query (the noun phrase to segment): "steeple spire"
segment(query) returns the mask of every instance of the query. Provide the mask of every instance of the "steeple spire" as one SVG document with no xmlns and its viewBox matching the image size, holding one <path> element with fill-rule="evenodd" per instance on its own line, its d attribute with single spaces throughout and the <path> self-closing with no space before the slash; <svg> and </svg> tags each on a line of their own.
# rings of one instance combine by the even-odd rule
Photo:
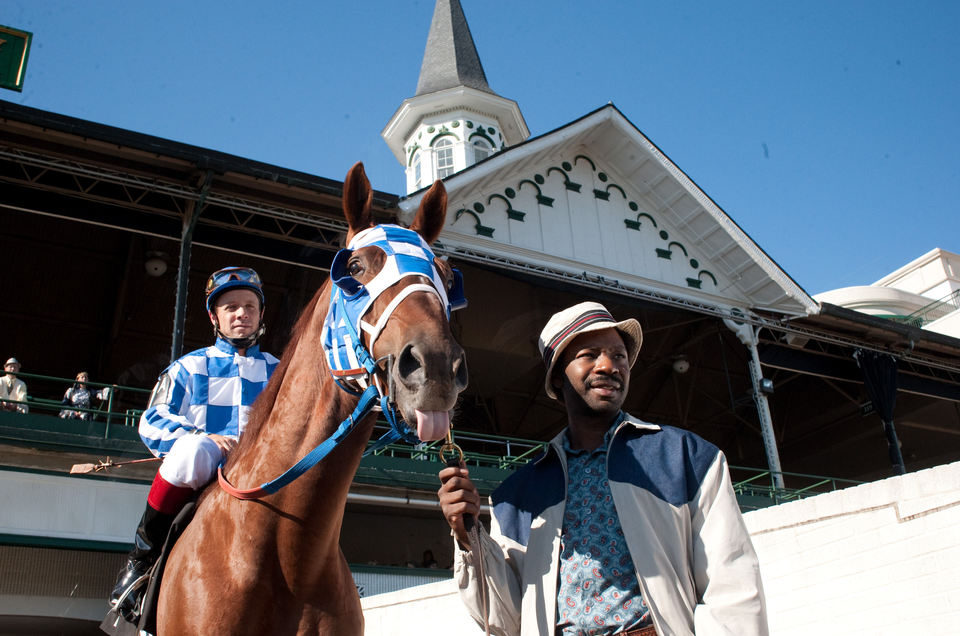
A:
<svg viewBox="0 0 960 636">
<path fill-rule="evenodd" d="M 445 89 L 465 86 L 490 93 L 494 93 L 489 86 L 459 0 L 438 0 L 435 7 L 422 63 L 416 96 Z"/>
<path fill-rule="evenodd" d="M 437 178 L 443 179 L 467 168 L 529 137 L 529 131 L 516 102 L 502 97 L 490 89 L 459 0 L 436 0 L 415 96 L 404 100 L 381 134 L 406 172 L 407 194 L 431 184 Z"/>
</svg>

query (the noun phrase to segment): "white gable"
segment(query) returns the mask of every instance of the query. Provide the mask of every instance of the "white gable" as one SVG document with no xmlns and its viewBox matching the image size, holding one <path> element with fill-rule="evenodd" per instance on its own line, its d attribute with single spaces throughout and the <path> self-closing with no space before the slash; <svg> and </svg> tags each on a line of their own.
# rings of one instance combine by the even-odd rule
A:
<svg viewBox="0 0 960 636">
<path fill-rule="evenodd" d="M 816 305 L 738 226 L 611 105 L 565 127 L 530 141 L 446 180 L 450 198 L 445 231 L 440 235 L 443 246 L 455 252 L 483 254 L 506 261 L 602 281 L 630 289 L 650 291 L 686 301 L 718 307 L 758 308 L 796 316 L 815 310 Z M 414 209 L 420 198 L 416 195 L 400 203 L 404 210 Z"/>
</svg>

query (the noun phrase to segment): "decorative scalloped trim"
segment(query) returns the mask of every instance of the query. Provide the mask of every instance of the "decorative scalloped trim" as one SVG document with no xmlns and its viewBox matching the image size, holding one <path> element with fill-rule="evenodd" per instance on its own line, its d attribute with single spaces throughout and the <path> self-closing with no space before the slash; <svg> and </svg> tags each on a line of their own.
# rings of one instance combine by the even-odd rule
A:
<svg viewBox="0 0 960 636">
<path fill-rule="evenodd" d="M 637 213 L 636 218 L 625 218 L 624 223 L 627 229 L 638 231 L 643 227 L 641 219 L 646 218 L 653 227 L 659 229 L 658 238 L 666 243 L 666 247 L 654 247 L 657 257 L 667 260 L 672 260 L 674 249 L 678 248 L 687 260 L 690 268 L 696 270 L 701 266 L 697 258 L 691 258 L 686 247 L 678 241 L 670 241 L 669 233 L 665 229 L 660 229 L 657 220 L 649 213 L 640 211 L 640 206 L 634 201 L 630 200 L 624 188 L 614 182 L 610 182 L 608 173 L 597 170 L 597 165 L 589 156 L 579 154 L 574 157 L 573 162 L 561 161 L 560 165 L 550 167 L 545 171 L 548 177 L 555 172 L 560 173 L 565 188 L 570 192 L 581 193 L 581 184 L 572 181 L 569 174 L 580 160 L 587 162 L 600 181 L 607 184 L 605 189 L 592 189 L 594 198 L 609 202 L 611 192 L 615 190 L 620 193 L 630 210 Z M 506 186 L 501 193 L 494 193 L 488 196 L 487 201 L 488 206 L 495 200 L 502 200 L 505 204 L 508 219 L 523 222 L 526 213 L 513 208 L 511 200 L 516 198 L 518 191 L 528 184 L 536 190 L 536 198 L 538 205 L 552 207 L 554 199 L 543 195 L 541 187 L 547 180 L 540 174 L 536 173 L 530 178 L 519 179 L 516 189 Z M 483 226 L 478 215 L 484 211 L 483 203 L 475 202 L 472 206 L 476 212 L 463 208 L 457 211 L 455 219 L 459 219 L 464 214 L 471 214 L 476 221 L 475 228 L 477 234 L 481 236 L 492 237 L 495 228 Z M 687 287 L 700 289 L 705 277 L 709 277 L 715 288 L 718 284 L 717 279 L 710 271 L 704 269 L 697 272 L 696 277 L 685 277 Z M 484 129 L 480 127 L 475 135 L 481 135 Z M 467 121 L 467 128 L 472 127 L 472 122 Z"/>
</svg>

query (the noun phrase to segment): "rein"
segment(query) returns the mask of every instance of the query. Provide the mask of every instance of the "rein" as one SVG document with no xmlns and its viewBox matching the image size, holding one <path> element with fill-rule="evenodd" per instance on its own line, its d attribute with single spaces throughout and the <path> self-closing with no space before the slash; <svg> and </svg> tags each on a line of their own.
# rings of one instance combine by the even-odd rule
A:
<svg viewBox="0 0 960 636">
<path fill-rule="evenodd" d="M 455 271 L 457 284 L 450 299 L 436 274 L 433 253 L 415 232 L 396 226 L 379 226 L 356 235 L 349 248 L 338 253 L 331 268 L 331 296 L 324 328 L 323 344 L 333 379 L 342 390 L 360 398 L 353 412 L 338 426 L 337 430 L 281 475 L 255 488 L 239 490 L 229 483 L 223 473 L 223 462 L 218 468 L 218 481 L 222 489 L 238 499 L 257 499 L 276 492 L 296 479 L 325 458 L 355 427 L 362 419 L 376 409 L 381 410 L 390 426 L 389 430 L 364 452 L 364 457 L 400 440 L 413 444 L 421 442 L 416 434 L 407 427 L 392 403 L 392 356 L 387 356 L 387 374 L 390 379 L 388 390 L 384 392 L 376 375 L 377 361 L 371 355 L 374 343 L 392 314 L 409 295 L 416 292 L 433 293 L 445 307 L 448 320 L 451 310 L 466 306 L 459 273 Z M 376 245 L 388 253 L 388 263 L 366 288 L 343 272 L 349 252 L 366 245 Z M 389 304 L 375 324 L 371 325 L 361 319 L 380 293 L 406 275 L 426 275 L 433 281 L 432 285 L 417 283 L 405 286 Z M 369 348 L 364 345 L 358 327 L 370 336 Z"/>
<path fill-rule="evenodd" d="M 371 385 L 361 395 L 357 405 L 351 415 L 341 423 L 336 431 L 293 466 L 278 477 L 255 488 L 249 489 L 237 489 L 229 483 L 223 473 L 223 465 L 218 466 L 218 481 L 222 489 L 236 498 L 245 500 L 258 499 L 276 492 L 299 477 L 322 460 L 355 428 L 356 424 L 372 411 L 378 397 L 378 391 L 376 387 Z"/>
</svg>

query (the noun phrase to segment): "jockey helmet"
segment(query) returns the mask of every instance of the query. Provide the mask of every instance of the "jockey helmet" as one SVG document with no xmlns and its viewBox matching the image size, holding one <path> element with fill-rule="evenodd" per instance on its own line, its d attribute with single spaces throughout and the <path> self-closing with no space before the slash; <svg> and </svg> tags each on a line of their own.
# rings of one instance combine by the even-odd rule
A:
<svg viewBox="0 0 960 636">
<path fill-rule="evenodd" d="M 265 300 L 262 288 L 262 282 L 256 271 L 251 268 L 241 267 L 226 267 L 215 272 L 208 277 L 205 288 L 206 307 L 209 312 L 213 312 L 214 302 L 220 294 L 231 289 L 240 288 L 249 289 L 255 293 L 260 301 L 262 311 Z"/>
</svg>

